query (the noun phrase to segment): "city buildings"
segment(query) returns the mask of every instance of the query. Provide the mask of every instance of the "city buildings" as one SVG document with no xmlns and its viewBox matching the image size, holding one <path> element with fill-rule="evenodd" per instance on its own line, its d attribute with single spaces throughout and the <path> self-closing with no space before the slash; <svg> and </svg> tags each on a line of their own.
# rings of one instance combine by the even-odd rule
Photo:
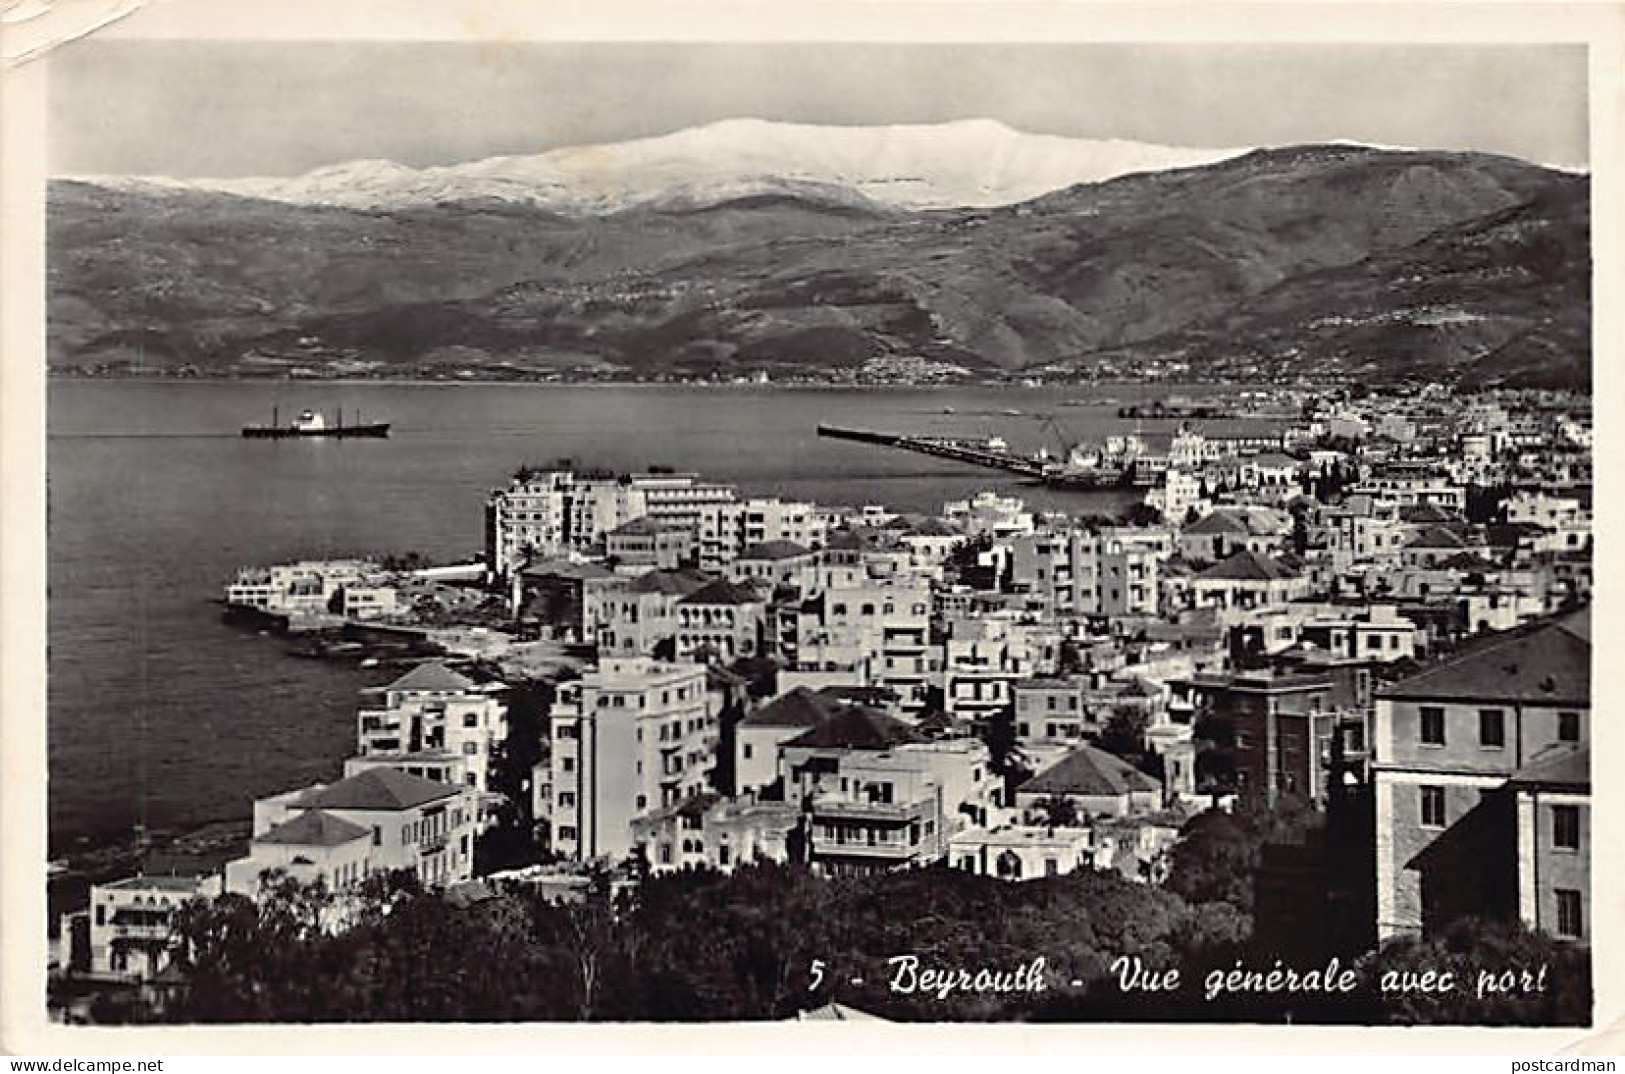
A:
<svg viewBox="0 0 1625 1074">
<path fill-rule="evenodd" d="M 1590 646 L 1588 614 L 1577 613 L 1534 629 L 1482 640 L 1456 655 L 1378 692 L 1374 736 L 1378 932 L 1384 937 L 1436 928 L 1454 916 L 1469 912 L 1514 915 L 1553 934 L 1579 939 L 1590 935 L 1589 835 Z"/>
<path fill-rule="evenodd" d="M 665 662 L 640 656 L 603 659 L 578 681 L 560 684 L 548 720 L 551 754 L 547 782 L 537 793 L 545 807 L 554 851 L 574 858 L 625 857 L 634 844 L 631 820 L 647 810 L 670 806 L 707 790 L 719 740 L 717 716 L 703 665 Z"/>
</svg>

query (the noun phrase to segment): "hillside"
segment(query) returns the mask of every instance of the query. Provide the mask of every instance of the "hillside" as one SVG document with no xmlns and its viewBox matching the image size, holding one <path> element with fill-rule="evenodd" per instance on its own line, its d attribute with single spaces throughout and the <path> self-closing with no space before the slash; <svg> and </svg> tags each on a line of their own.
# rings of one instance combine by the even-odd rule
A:
<svg viewBox="0 0 1625 1074">
<path fill-rule="evenodd" d="M 1074 375 L 1163 371 L 1280 373 L 1355 370 L 1377 379 L 1426 376 L 1580 383 L 1589 377 L 1589 224 L 1587 180 L 1495 156 L 1322 146 L 1258 151 L 1205 166 L 1122 176 L 1003 207 L 910 211 L 823 186 L 766 189 L 719 200 L 709 196 L 581 218 L 502 202 L 463 202 L 389 211 L 298 205 L 192 189 L 54 182 L 50 208 L 51 357 L 54 365 L 183 364 L 240 374 L 306 364 L 331 371 L 380 373 L 470 369 L 522 375 L 555 368 L 617 369 L 635 374 L 822 370 L 908 354 L 966 367 Z"/>
</svg>

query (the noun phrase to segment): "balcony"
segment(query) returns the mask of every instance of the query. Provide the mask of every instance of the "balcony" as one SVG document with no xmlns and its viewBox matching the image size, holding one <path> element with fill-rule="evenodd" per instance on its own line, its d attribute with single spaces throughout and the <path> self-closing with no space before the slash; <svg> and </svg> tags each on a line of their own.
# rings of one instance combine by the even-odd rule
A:
<svg viewBox="0 0 1625 1074">
<path fill-rule="evenodd" d="M 879 839 L 872 841 L 865 839 L 833 839 L 821 834 L 814 834 L 811 840 L 811 851 L 815 857 L 860 857 L 899 862 L 908 861 L 916 855 L 920 847 L 912 845 L 901 839 Z"/>
<path fill-rule="evenodd" d="M 925 799 L 904 803 L 873 802 L 859 799 L 847 798 L 824 797 L 814 799 L 811 812 L 813 821 L 824 819 L 849 819 L 878 821 L 900 825 L 924 818 L 931 801 Z"/>
</svg>

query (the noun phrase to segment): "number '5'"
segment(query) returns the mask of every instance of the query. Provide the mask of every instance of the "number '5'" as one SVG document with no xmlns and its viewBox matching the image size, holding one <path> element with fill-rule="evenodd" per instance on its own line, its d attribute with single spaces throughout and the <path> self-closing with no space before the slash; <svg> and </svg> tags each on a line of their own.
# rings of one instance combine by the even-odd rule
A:
<svg viewBox="0 0 1625 1074">
<path fill-rule="evenodd" d="M 810 970 L 812 976 L 812 980 L 809 986 L 809 991 L 814 991 L 819 988 L 824 978 L 824 970 L 825 964 L 822 959 L 814 959 L 811 965 Z"/>
</svg>

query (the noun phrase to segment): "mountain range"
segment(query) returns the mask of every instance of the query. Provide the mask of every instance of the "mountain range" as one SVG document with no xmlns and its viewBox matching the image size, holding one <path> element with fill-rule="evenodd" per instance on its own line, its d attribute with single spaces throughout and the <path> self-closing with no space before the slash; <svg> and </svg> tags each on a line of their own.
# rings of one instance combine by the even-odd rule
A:
<svg viewBox="0 0 1625 1074">
<path fill-rule="evenodd" d="M 627 143 L 425 170 L 367 161 L 282 180 L 56 179 L 50 189 L 48 230 L 51 363 L 57 367 L 179 366 L 236 374 L 302 367 L 383 375 L 458 371 L 525 376 L 568 368 L 638 376 L 767 372 L 820 375 L 886 357 L 917 357 L 977 373 L 1049 376 L 1345 374 L 1386 381 L 1413 376 L 1473 383 L 1590 384 L 1589 186 L 1586 177 L 1488 154 L 1324 145 L 1255 150 L 1190 150 L 1023 134 L 987 120 L 903 128 L 828 128 L 740 120 Z"/>
</svg>

